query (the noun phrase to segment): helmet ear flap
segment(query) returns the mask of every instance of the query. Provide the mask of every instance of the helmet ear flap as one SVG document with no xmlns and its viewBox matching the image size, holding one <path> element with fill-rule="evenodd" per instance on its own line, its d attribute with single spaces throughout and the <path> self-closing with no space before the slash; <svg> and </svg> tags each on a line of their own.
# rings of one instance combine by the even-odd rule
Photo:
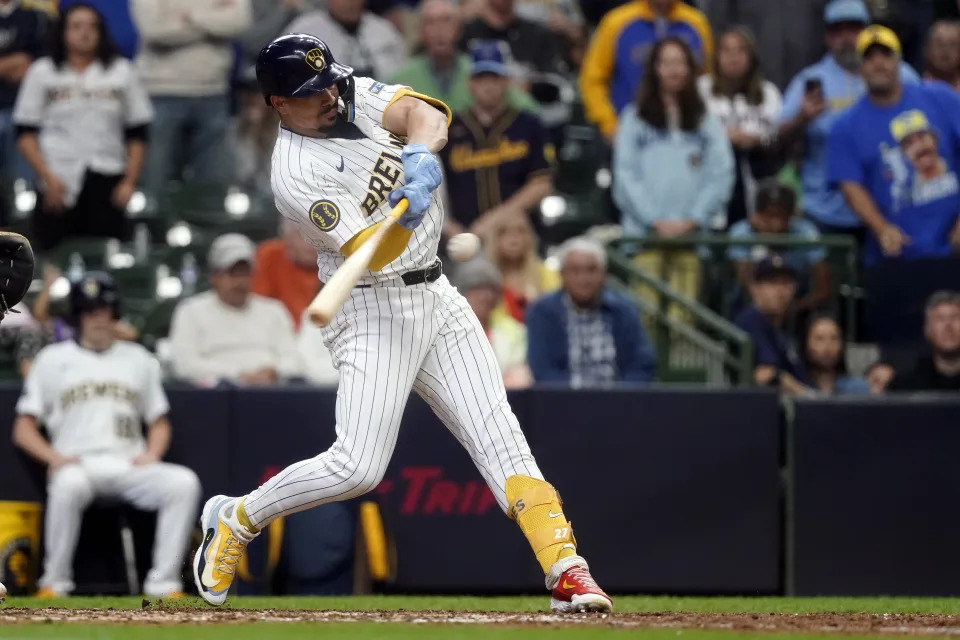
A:
<svg viewBox="0 0 960 640">
<path fill-rule="evenodd" d="M 353 122 L 355 113 L 354 109 L 355 95 L 355 82 L 353 76 L 350 75 L 337 82 L 337 86 L 339 94 L 339 114 L 348 122 Z"/>
</svg>

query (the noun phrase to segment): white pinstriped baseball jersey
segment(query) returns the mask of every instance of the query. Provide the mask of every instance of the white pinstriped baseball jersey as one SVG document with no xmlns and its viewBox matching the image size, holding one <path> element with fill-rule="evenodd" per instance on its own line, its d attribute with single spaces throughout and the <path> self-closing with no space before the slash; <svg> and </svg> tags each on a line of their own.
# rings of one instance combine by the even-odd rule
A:
<svg viewBox="0 0 960 640">
<path fill-rule="evenodd" d="M 272 161 L 272 184 L 276 205 L 281 214 L 297 223 L 305 240 L 318 250 L 319 280 L 326 282 L 346 258 L 340 254 L 341 247 L 362 230 L 385 219 L 391 208 L 387 200 L 389 192 L 405 183 L 400 155 L 405 142 L 382 127 L 383 112 L 394 100 L 407 94 L 431 100 L 399 85 L 388 85 L 363 77 L 356 78 L 354 123 L 339 121 L 325 138 L 306 137 L 281 127 L 274 149 Z M 443 216 L 440 195 L 436 193 L 422 223 L 413 233 L 404 251 L 380 271 L 369 271 L 360 284 L 373 284 L 395 278 L 400 274 L 430 266 L 436 259 Z"/>
</svg>

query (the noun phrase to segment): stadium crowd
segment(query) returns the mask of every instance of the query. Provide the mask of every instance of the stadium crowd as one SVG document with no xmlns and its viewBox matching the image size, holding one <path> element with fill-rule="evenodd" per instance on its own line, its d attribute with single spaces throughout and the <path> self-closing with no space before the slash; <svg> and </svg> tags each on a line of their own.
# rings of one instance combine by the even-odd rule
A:
<svg viewBox="0 0 960 640">
<path fill-rule="evenodd" d="M 0 327 L 0 341 L 24 376 L 42 345 L 71 339 L 75 327 L 56 307 L 63 279 L 76 282 L 85 268 L 78 253 L 62 250 L 77 238 L 103 238 L 112 251 L 131 245 L 138 265 L 159 249 L 133 214 L 193 185 L 214 185 L 256 201 L 270 201 L 269 169 L 278 119 L 259 93 L 253 67 L 259 48 L 281 33 L 304 32 L 320 36 L 354 72 L 442 99 L 455 112 L 443 158 L 446 239 L 468 230 L 483 239 L 482 255 L 463 264 L 444 263 L 486 328 L 509 388 L 554 381 L 582 386 L 653 382 L 675 349 L 652 336 L 662 292 L 641 280 L 624 290 L 611 286 L 608 247 L 622 252 L 631 267 L 669 285 L 670 290 L 722 313 L 751 340 L 755 382 L 799 394 L 879 393 L 890 390 L 960 390 L 960 293 L 916 287 L 913 342 L 873 340 L 871 329 L 884 315 L 862 300 L 883 300 L 885 293 L 867 286 L 854 305 L 866 318 L 852 323 L 839 299 L 860 286 L 840 274 L 825 238 L 850 238 L 856 250 L 855 273 L 894 263 L 903 289 L 927 271 L 947 269 L 960 245 L 960 7 L 950 1 L 814 0 L 804 3 L 650 0 L 122 0 L 0 0 L 0 128 L 4 226 L 23 225 L 46 263 L 34 297 Z M 303 311 L 318 289 L 314 251 L 276 215 L 273 239 L 228 229 L 172 266 L 181 288 L 155 349 L 167 376 L 202 385 L 336 384 L 337 370 Z M 580 198 L 592 222 L 567 232 L 556 206 Z M 118 339 L 143 339 L 144 324 L 131 314 L 116 324 Z M 870 343 L 869 357 L 847 358 L 844 342 Z M 670 321 L 697 324 L 690 310 L 670 309 Z"/>
</svg>

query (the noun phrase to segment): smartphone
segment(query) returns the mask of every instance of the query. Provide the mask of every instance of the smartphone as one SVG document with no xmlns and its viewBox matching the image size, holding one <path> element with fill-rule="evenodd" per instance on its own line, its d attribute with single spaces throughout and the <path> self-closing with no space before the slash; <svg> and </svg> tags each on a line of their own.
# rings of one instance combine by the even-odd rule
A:
<svg viewBox="0 0 960 640">
<path fill-rule="evenodd" d="M 808 78 L 805 83 L 805 92 L 809 93 L 817 91 L 822 91 L 822 82 L 820 78 Z"/>
</svg>

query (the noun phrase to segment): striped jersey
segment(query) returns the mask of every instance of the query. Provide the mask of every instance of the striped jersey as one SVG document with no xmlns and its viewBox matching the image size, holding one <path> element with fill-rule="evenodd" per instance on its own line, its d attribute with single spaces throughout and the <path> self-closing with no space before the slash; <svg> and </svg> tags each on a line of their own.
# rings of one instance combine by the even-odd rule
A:
<svg viewBox="0 0 960 640">
<path fill-rule="evenodd" d="M 383 115 L 388 106 L 406 94 L 426 101 L 450 114 L 443 103 L 398 85 L 387 85 L 366 77 L 356 77 L 354 116 L 352 123 L 339 119 L 323 138 L 304 137 L 281 126 L 272 157 L 271 182 L 276 205 L 282 215 L 297 223 L 302 237 L 318 251 L 318 278 L 325 283 L 356 247 L 349 241 L 362 231 L 384 220 L 391 209 L 387 199 L 390 192 L 405 184 L 400 154 L 406 141 L 383 128 Z M 443 211 L 439 192 L 435 192 L 423 221 L 412 233 L 395 224 L 373 262 L 387 265 L 362 277 L 359 284 L 375 284 L 393 279 L 405 272 L 427 268 L 435 261 L 442 227 Z"/>
</svg>

